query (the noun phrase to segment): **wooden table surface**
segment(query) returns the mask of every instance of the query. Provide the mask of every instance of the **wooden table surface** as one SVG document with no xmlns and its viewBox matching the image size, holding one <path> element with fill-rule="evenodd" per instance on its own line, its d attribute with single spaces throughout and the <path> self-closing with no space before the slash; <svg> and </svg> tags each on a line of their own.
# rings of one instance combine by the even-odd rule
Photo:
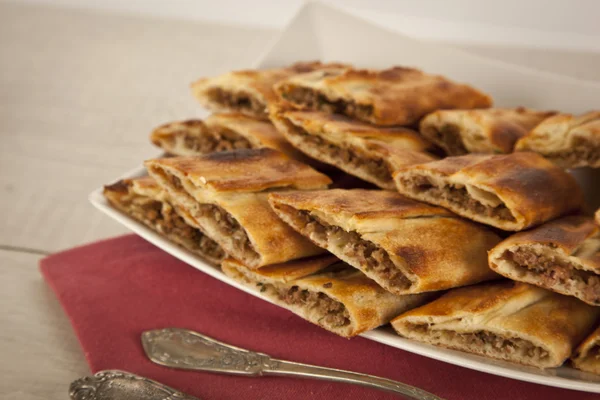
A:
<svg viewBox="0 0 600 400">
<path fill-rule="evenodd" d="M 251 65 L 275 31 L 210 24 L 125 16 L 0 2 L 0 215 L 2 223 L 0 235 L 0 399 L 66 399 L 69 382 L 90 372 L 67 319 L 50 290 L 44 283 L 38 269 L 38 262 L 45 254 L 126 232 L 123 228 L 96 211 L 86 200 L 91 189 L 111 180 L 158 152 L 147 141 L 149 131 L 155 126 L 169 120 L 194 117 L 201 110 L 190 95 L 188 85 L 195 78 Z M 467 47 L 487 56 L 592 80 L 600 80 L 600 54 L 575 53 L 526 49 Z"/>
</svg>

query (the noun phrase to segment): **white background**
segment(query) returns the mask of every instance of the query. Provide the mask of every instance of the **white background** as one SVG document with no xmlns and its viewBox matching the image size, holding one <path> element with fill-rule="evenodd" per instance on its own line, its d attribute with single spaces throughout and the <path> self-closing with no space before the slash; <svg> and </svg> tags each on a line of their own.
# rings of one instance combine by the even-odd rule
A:
<svg viewBox="0 0 600 400">
<path fill-rule="evenodd" d="M 356 12 L 368 19 L 373 19 L 401 32 L 422 38 L 470 43 L 495 44 L 515 46 L 581 50 L 600 52 L 600 0 L 505 0 L 499 1 L 475 0 L 327 0 L 325 2 Z M 223 23 L 249 25 L 273 28 L 282 28 L 302 4 L 303 0 L 79 0 L 22 0 L 19 2 L 42 3 L 175 18 L 215 21 Z"/>
</svg>

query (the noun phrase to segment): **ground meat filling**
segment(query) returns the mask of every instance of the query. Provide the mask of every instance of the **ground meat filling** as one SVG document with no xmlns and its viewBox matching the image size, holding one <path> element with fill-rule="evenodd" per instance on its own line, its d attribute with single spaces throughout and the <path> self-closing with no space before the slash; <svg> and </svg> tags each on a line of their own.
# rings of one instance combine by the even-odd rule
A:
<svg viewBox="0 0 600 400">
<path fill-rule="evenodd" d="M 219 244 L 198 230 L 195 230 L 196 237 L 199 237 L 199 244 L 198 249 L 201 253 L 213 258 L 218 259 L 222 259 L 225 257 L 225 253 Z"/>
<path fill-rule="evenodd" d="M 540 284 L 548 288 L 552 288 L 556 286 L 565 286 L 570 289 L 580 292 L 587 301 L 600 305 L 600 277 L 592 272 L 577 269 L 574 264 L 556 257 L 547 255 L 540 255 L 529 249 L 518 248 L 512 251 L 508 251 L 503 255 L 503 259 L 508 261 L 535 274 L 536 278 L 540 280 Z"/>
<path fill-rule="evenodd" d="M 372 242 L 362 239 L 358 233 L 354 232 L 347 232 L 339 227 L 330 225 L 316 217 L 312 215 L 307 211 L 297 211 L 297 218 L 301 224 L 301 233 L 313 239 L 317 244 L 328 247 L 339 248 L 342 253 L 347 256 L 358 260 L 361 266 L 368 272 L 378 277 L 380 281 L 385 282 L 387 287 L 405 290 L 409 288 L 412 283 L 393 263 L 386 251 L 378 247 Z"/>
<path fill-rule="evenodd" d="M 469 153 L 464 145 L 462 138 L 460 134 L 460 128 L 457 126 L 452 124 L 448 124 L 440 127 L 440 128 L 435 130 L 435 135 L 439 142 L 443 143 L 448 153 L 449 154 L 455 156 L 466 154 Z"/>
<path fill-rule="evenodd" d="M 205 218 L 214 222 L 214 226 L 218 231 L 219 235 L 232 238 L 232 240 L 234 251 L 243 254 L 252 258 L 258 259 L 259 255 L 254 248 L 245 230 L 233 216 L 219 206 L 211 204 L 200 204 L 197 213 L 199 218 Z"/>
<path fill-rule="evenodd" d="M 162 174 L 165 175 L 174 189 L 181 190 L 183 191 L 184 189 L 181 179 L 174 175 L 170 175 Z"/>
<path fill-rule="evenodd" d="M 600 146 L 596 143 L 594 143 L 584 138 L 578 137 L 574 138 L 571 146 L 568 150 L 546 154 L 542 154 L 552 160 L 557 160 L 563 165 L 573 165 L 592 164 L 597 163 L 600 159 Z"/>
<path fill-rule="evenodd" d="M 283 93 L 283 97 L 287 100 L 304 108 L 332 113 L 344 114 L 350 116 L 365 120 L 373 117 L 374 110 L 372 105 L 358 104 L 352 101 L 341 100 L 331 100 L 316 91 L 307 88 L 297 87 L 293 87 Z"/>
<path fill-rule="evenodd" d="M 135 219 L 140 220 L 144 222 L 149 225 L 156 226 L 159 224 L 157 223 L 164 221 L 164 218 L 162 214 L 162 203 L 159 201 L 151 200 L 147 198 L 142 199 L 135 199 L 129 203 L 126 208 L 129 212 Z"/>
<path fill-rule="evenodd" d="M 344 166 L 349 166 L 353 169 L 366 169 L 369 175 L 381 182 L 392 182 L 392 176 L 390 171 L 383 158 L 378 158 L 369 156 L 355 149 L 341 147 L 316 135 L 312 135 L 300 127 L 295 126 L 292 131 L 294 135 L 300 138 L 306 146 L 313 148 L 318 148 L 320 152 L 324 152 L 329 159 L 341 161 Z"/>
<path fill-rule="evenodd" d="M 226 91 L 220 88 L 213 88 L 207 93 L 211 101 L 233 110 L 249 112 L 262 118 L 267 118 L 266 105 L 261 102 L 253 96 L 248 93 L 242 91 L 238 92 Z"/>
<path fill-rule="evenodd" d="M 176 135 L 180 136 L 186 150 L 195 152 L 201 154 L 239 149 L 248 149 L 253 147 L 249 141 L 244 137 L 230 130 L 222 129 L 214 130 L 212 135 L 194 135 L 184 131 L 177 132 Z"/>
<path fill-rule="evenodd" d="M 197 209 L 193 211 L 196 218 L 203 218 L 214 222 L 214 226 L 220 235 L 232 238 L 233 250 L 252 258 L 257 259 L 260 257 L 254 248 L 249 239 L 246 232 L 233 216 L 217 205 L 207 204 L 198 204 Z M 195 201 L 184 189 L 182 182 L 179 178 L 170 174 L 166 174 L 162 169 L 155 169 L 154 172 L 161 175 L 169 181 L 170 185 L 184 195 Z"/>
<path fill-rule="evenodd" d="M 166 235 L 172 235 L 185 241 L 191 250 L 200 252 L 208 257 L 219 259 L 224 257 L 224 253 L 220 246 L 197 229 L 189 225 L 175 212 L 173 208 L 159 201 L 143 199 L 145 201 L 132 201 L 127 207 L 131 215 L 135 218 L 142 221 L 148 225 L 153 227 L 158 231 Z"/>
<path fill-rule="evenodd" d="M 196 250 L 210 257 L 217 258 L 219 259 L 224 257 L 225 253 L 219 245 L 199 230 L 187 224 L 183 218 L 178 215 L 172 207 L 163 207 L 162 213 L 163 217 L 161 228 L 165 234 L 172 234 L 182 238 L 189 239 L 189 241 L 192 245 L 192 250 Z"/>
<path fill-rule="evenodd" d="M 514 217 L 508 208 L 503 203 L 495 207 L 485 205 L 471 197 L 464 186 L 452 185 L 446 185 L 440 187 L 425 176 L 411 176 L 400 179 L 403 186 L 409 189 L 415 194 L 419 195 L 425 193 L 432 197 L 444 199 L 454 206 L 461 209 L 470 211 L 478 215 L 496 218 L 507 221 L 515 221 Z"/>
<path fill-rule="evenodd" d="M 268 290 L 272 293 L 276 295 L 279 300 L 289 305 L 297 305 L 314 312 L 318 315 L 318 323 L 326 325 L 332 328 L 341 328 L 350 324 L 350 315 L 344 304 L 333 299 L 324 293 L 305 290 L 301 290 L 298 286 L 286 287 L 283 286 L 279 287 L 265 283 L 258 283 L 262 291 Z"/>
<path fill-rule="evenodd" d="M 529 357 L 538 360 L 543 360 L 549 357 L 548 351 L 526 340 L 518 338 L 503 337 L 488 331 L 479 331 L 468 333 L 460 333 L 448 330 L 429 329 L 429 326 L 425 324 L 411 324 L 408 328 L 412 331 L 426 335 L 441 344 L 447 344 L 453 347 L 466 350 L 477 348 L 482 349 L 485 354 L 491 355 L 495 354 L 502 358 L 509 358 L 513 355 L 519 355 Z"/>
<path fill-rule="evenodd" d="M 180 178 L 172 174 L 168 173 L 164 170 L 160 168 L 152 167 L 152 172 L 159 176 L 167 182 L 173 190 L 177 191 L 179 195 L 185 197 L 191 201 L 195 201 L 192 196 L 186 192 L 182 182 Z"/>
<path fill-rule="evenodd" d="M 600 346 L 596 344 L 590 348 L 585 358 L 589 360 L 593 360 L 595 362 L 600 362 Z"/>
</svg>

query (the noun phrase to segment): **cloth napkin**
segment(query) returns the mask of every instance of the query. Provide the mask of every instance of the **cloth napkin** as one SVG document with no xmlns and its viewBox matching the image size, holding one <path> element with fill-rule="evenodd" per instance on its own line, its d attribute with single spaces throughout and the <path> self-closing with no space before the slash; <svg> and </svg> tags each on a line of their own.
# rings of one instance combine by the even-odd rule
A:
<svg viewBox="0 0 600 400">
<path fill-rule="evenodd" d="M 135 235 L 127 235 L 54 254 L 41 261 L 41 271 L 68 315 L 80 342 L 92 372 L 107 369 L 119 369 L 145 376 L 202 399 L 294 399 L 301 398 L 354 400 L 399 398 L 383 392 L 351 385 L 321 381 L 275 377 L 252 378 L 171 369 L 154 364 L 145 357 L 140 340 L 141 333 L 146 330 L 168 327 L 188 328 L 233 345 L 265 353 L 277 358 L 377 375 L 420 387 L 446 399 L 548 399 L 598 399 L 598 395 L 537 385 L 487 374 L 430 359 L 358 337 L 350 340 L 339 337 L 307 322 L 287 311 L 227 285 L 185 264 Z"/>
</svg>

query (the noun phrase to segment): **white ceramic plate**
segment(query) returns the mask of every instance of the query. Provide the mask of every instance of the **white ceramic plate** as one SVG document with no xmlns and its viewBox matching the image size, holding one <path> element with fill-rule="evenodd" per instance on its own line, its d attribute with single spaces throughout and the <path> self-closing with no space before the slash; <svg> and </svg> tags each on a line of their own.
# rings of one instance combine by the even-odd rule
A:
<svg viewBox="0 0 600 400">
<path fill-rule="evenodd" d="M 406 65 L 421 68 L 427 71 L 446 75 L 457 80 L 467 82 L 490 93 L 498 106 L 514 107 L 522 105 L 533 108 L 554 109 L 571 112 L 584 112 L 597 105 L 600 98 L 600 83 L 587 82 L 482 58 L 447 46 L 414 40 L 319 3 L 310 3 L 303 7 L 287 27 L 256 63 L 253 67 L 268 67 L 288 64 L 301 60 L 316 60 L 349 62 L 362 67 L 384 68 L 393 65 Z M 542 371 L 537 369 L 489 359 L 456 351 L 439 348 L 400 338 L 389 328 L 381 328 L 361 335 L 366 338 L 441 361 L 484 372 L 515 379 L 551 386 L 590 392 L 600 393 L 600 377 L 567 367 Z M 239 289 L 261 298 L 260 293 L 243 287 L 191 253 L 172 243 L 146 227 L 112 208 L 104 198 L 100 187 L 90 195 L 90 200 L 94 206 L 144 238 L 177 258 L 218 279 Z M 587 196 L 598 204 L 600 197 L 597 191 L 600 187 L 600 172 L 581 170 L 575 174 L 586 189 Z M 144 172 L 142 167 L 127 174 L 121 178 L 141 176 Z"/>
<path fill-rule="evenodd" d="M 457 351 L 449 350 L 432 346 L 401 338 L 391 328 L 387 327 L 367 332 L 360 336 L 394 347 L 435 359 L 468 368 L 501 376 L 545 385 L 590 392 L 600 393 L 600 377 L 595 375 L 586 373 L 567 367 L 563 367 L 556 369 L 541 370 L 486 358 Z M 269 299 L 262 297 L 259 291 L 255 291 L 239 284 L 225 275 L 217 268 L 205 262 L 199 257 L 175 244 L 143 225 L 110 206 L 102 194 L 102 188 L 99 188 L 90 194 L 89 199 L 94 206 L 106 214 L 153 244 L 186 263 L 203 272 L 230 285 L 269 302 Z M 146 172 L 142 167 L 121 178 L 131 178 L 141 176 Z"/>
</svg>

